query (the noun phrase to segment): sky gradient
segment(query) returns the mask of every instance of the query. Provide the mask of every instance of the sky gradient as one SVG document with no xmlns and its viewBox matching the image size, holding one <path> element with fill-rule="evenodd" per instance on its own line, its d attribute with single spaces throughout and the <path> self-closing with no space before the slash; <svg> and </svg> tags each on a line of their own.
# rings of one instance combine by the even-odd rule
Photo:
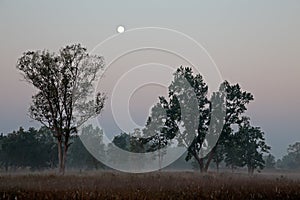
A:
<svg viewBox="0 0 300 200">
<path fill-rule="evenodd" d="M 0 95 L 0 132 L 7 133 L 15 130 L 20 126 L 27 128 L 31 126 L 39 126 L 27 117 L 27 112 L 34 89 L 22 80 L 15 66 L 17 60 L 24 51 L 30 50 L 47 49 L 55 51 L 68 44 L 81 43 L 90 50 L 106 38 L 116 33 L 116 27 L 121 24 L 127 29 L 149 26 L 163 27 L 177 30 L 187 34 L 194 38 L 206 48 L 218 66 L 223 78 L 233 83 L 239 83 L 243 89 L 252 92 L 256 100 L 250 104 L 248 113 L 254 125 L 260 126 L 266 133 L 267 143 L 273 147 L 272 152 L 278 157 L 284 155 L 288 145 L 300 140 L 300 131 L 299 127 L 300 117 L 300 58 L 299 54 L 300 40 L 300 1 L 294 0 L 283 1 L 275 0 L 207 1 L 151 0 L 113 1 L 115 0 L 98 1 L 19 1 L 0 0 Z"/>
</svg>

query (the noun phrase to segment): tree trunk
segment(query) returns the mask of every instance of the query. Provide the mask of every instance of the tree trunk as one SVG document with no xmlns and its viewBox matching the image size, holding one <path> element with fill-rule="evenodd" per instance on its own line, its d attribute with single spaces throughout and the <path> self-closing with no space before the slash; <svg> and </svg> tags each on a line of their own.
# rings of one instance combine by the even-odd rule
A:
<svg viewBox="0 0 300 200">
<path fill-rule="evenodd" d="M 199 157 L 195 152 L 193 155 L 196 160 L 198 163 L 201 174 L 202 173 L 204 172 L 203 158 L 199 158 Z"/>
<path fill-rule="evenodd" d="M 214 147 L 213 148 L 209 154 L 208 153 L 208 158 L 206 163 L 205 166 L 204 171 L 207 172 L 210 164 L 212 160 L 216 150 L 217 145 Z"/>
<path fill-rule="evenodd" d="M 248 174 L 252 176 L 254 173 L 254 167 L 252 167 L 248 166 Z"/>
<path fill-rule="evenodd" d="M 8 162 L 5 162 L 5 171 L 8 172 Z"/>
<path fill-rule="evenodd" d="M 62 167 L 61 172 L 64 176 L 66 163 L 67 154 L 67 150 L 68 148 L 65 144 L 63 152 Z"/>
<path fill-rule="evenodd" d="M 62 174 L 63 174 L 63 155 L 62 142 L 59 138 L 57 141 L 58 141 L 58 158 L 59 166 L 58 164 L 59 169 L 59 173 Z"/>
<path fill-rule="evenodd" d="M 216 165 L 217 169 L 217 173 L 219 173 L 219 162 L 217 160 Z"/>
<path fill-rule="evenodd" d="M 202 174 L 204 171 L 203 161 L 204 160 L 200 159 L 198 160 L 197 160 L 199 165 L 199 169 Z"/>
<path fill-rule="evenodd" d="M 68 142 L 69 138 L 68 137 L 64 137 L 64 141 L 63 142 L 62 137 L 58 137 L 57 139 L 58 143 L 58 152 L 59 168 L 59 173 L 63 175 L 64 175 L 65 171 L 66 161 L 67 157 L 67 153 L 69 145 Z"/>
</svg>

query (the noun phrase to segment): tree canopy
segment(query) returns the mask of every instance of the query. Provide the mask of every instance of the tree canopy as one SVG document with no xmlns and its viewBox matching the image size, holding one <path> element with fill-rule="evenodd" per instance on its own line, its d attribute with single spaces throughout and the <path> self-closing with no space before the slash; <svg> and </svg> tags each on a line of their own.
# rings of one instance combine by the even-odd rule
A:
<svg viewBox="0 0 300 200">
<path fill-rule="evenodd" d="M 58 156 L 60 173 L 64 173 L 67 152 L 70 145 L 70 139 L 71 135 L 76 134 L 76 128 L 90 118 L 100 113 L 104 105 L 105 96 L 98 92 L 95 99 L 87 98 L 93 93 L 93 85 L 97 79 L 97 72 L 102 69 L 104 65 L 104 61 L 101 56 L 89 55 L 87 49 L 78 44 L 63 47 L 58 53 L 52 53 L 46 50 L 42 51 L 29 51 L 24 53 L 17 63 L 17 67 L 22 73 L 25 80 L 31 84 L 37 89 L 37 93 L 32 98 L 32 103 L 29 109 L 29 114 L 31 118 L 38 121 L 51 130 L 58 143 Z"/>
</svg>

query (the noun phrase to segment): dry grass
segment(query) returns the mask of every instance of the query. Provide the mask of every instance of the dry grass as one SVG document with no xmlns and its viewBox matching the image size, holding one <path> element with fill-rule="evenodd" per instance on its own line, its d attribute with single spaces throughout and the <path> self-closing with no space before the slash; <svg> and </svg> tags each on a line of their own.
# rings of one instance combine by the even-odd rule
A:
<svg viewBox="0 0 300 200">
<path fill-rule="evenodd" d="M 131 174 L 112 172 L 98 172 L 94 173 L 85 173 L 77 174 L 73 173 L 62 176 L 42 173 L 38 174 L 20 175 L 0 175 L 0 199 L 227 199 L 300 199 L 300 179 L 290 179 L 286 176 L 274 175 L 257 175 L 250 177 L 244 174 L 212 174 L 202 175 L 198 173 L 190 172 L 168 172 L 140 174 Z"/>
</svg>

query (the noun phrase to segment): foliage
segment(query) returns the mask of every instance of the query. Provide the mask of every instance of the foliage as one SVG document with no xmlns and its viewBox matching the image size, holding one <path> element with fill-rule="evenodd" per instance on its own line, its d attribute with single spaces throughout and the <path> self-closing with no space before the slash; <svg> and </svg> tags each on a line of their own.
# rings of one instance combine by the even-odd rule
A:
<svg viewBox="0 0 300 200">
<path fill-rule="evenodd" d="M 9 167 L 14 169 L 19 168 L 23 168 L 28 167 L 33 170 L 36 169 L 42 169 L 55 167 L 57 164 L 57 146 L 53 138 L 51 132 L 47 128 L 43 127 L 38 130 L 31 128 L 26 132 L 21 126 L 20 129 L 11 133 L 6 136 L 1 136 L 1 149 L 0 153 L 1 161 L 1 166 L 8 170 Z"/>
<path fill-rule="evenodd" d="M 179 67 L 174 74 L 174 79 L 169 87 L 169 102 L 164 97 L 160 97 L 160 104 L 166 114 L 164 116 L 164 121 L 156 119 L 158 118 L 153 111 L 150 120 L 155 121 L 159 121 L 162 127 L 160 131 L 162 136 L 159 137 L 159 141 L 163 141 L 163 145 L 167 145 L 167 142 L 173 139 L 177 140 L 178 145 L 186 147 L 188 151 L 187 160 L 193 157 L 199 162 L 200 168 L 203 168 L 200 161 L 200 156 L 198 155 L 205 137 L 206 132 L 208 127 L 207 127 L 209 111 L 209 102 L 207 98 L 208 87 L 200 74 L 194 75 L 191 68 Z"/>
<path fill-rule="evenodd" d="M 300 169 L 300 142 L 297 142 L 289 146 L 287 150 L 288 154 L 284 156 L 283 157 L 282 159 L 277 161 L 277 167 L 283 169 L 294 169 L 292 170 Z"/>
<path fill-rule="evenodd" d="M 5 169 L 5 171 L 29 168 L 31 170 L 41 170 L 52 169 L 56 167 L 58 163 L 57 154 L 57 144 L 48 128 L 46 127 L 41 127 L 38 131 L 34 128 L 30 128 L 26 131 L 21 127 L 19 130 L 0 137 L 0 167 Z M 71 139 L 72 145 L 68 153 L 68 164 L 69 168 L 80 169 L 84 170 L 87 169 L 95 169 L 104 168 L 105 166 L 90 154 L 83 144 L 79 136 L 72 136 Z M 105 146 L 102 141 L 102 139 L 98 134 L 96 139 L 94 136 L 91 140 L 98 142 L 101 152 L 105 153 Z M 94 129 L 89 125 L 83 133 L 87 135 L 87 131 L 100 133 L 97 129 Z"/>
<path fill-rule="evenodd" d="M 143 141 L 155 143 L 153 141 L 164 141 L 163 145 L 167 145 L 172 140 L 176 139 L 178 144 L 187 148 L 188 153 L 186 159 L 187 161 L 193 158 L 198 163 L 200 171 L 207 171 L 212 160 L 218 165 L 224 158 L 225 151 L 227 154 L 226 161 L 232 166 L 244 166 L 245 164 L 241 160 L 245 153 L 250 151 L 249 149 L 238 150 L 244 148 L 242 143 L 246 141 L 245 137 L 255 135 L 259 141 L 258 149 L 264 145 L 264 138 L 259 136 L 259 128 L 253 128 L 251 133 L 240 132 L 235 135 L 231 125 L 239 125 L 243 122 L 244 114 L 247 109 L 247 105 L 254 99 L 252 94 L 242 90 L 239 84 L 232 85 L 225 81 L 220 87 L 219 91 L 213 93 L 211 99 L 208 99 L 208 87 L 203 78 L 200 74 L 193 74 L 192 68 L 186 67 L 179 67 L 174 74 L 174 79 L 169 87 L 169 101 L 163 97 L 159 97 L 160 101 L 153 109 L 151 115 L 148 120 L 145 131 L 147 135 L 152 134 L 156 135 L 156 140 L 153 135 L 151 139 Z M 205 137 L 212 134 L 216 134 L 221 131 L 220 137 L 216 145 L 207 144 L 212 150 L 205 158 L 201 154 L 207 141 Z M 215 119 L 216 116 L 222 119 L 220 113 L 226 113 L 224 123 L 219 119 Z M 225 90 L 226 98 L 226 102 L 224 102 L 224 92 Z M 236 151 L 244 153 L 240 155 L 236 154 Z M 165 109 L 158 112 L 159 108 Z M 158 149 L 155 145 L 153 149 Z M 211 122 L 214 126 L 210 127 Z"/>
<path fill-rule="evenodd" d="M 265 142 L 264 134 L 259 127 L 254 127 L 250 125 L 249 117 L 243 117 L 241 122 L 239 126 L 239 130 L 231 137 L 234 144 L 231 144 L 233 151 L 228 151 L 226 156 L 226 160 L 229 164 L 241 167 L 247 166 L 249 174 L 253 174 L 254 170 L 258 168 L 259 169 L 263 169 L 265 165 L 265 162 L 263 158 L 263 154 L 269 152 L 270 148 Z"/>
<path fill-rule="evenodd" d="M 51 130 L 58 143 L 58 150 L 59 168 L 60 172 L 64 173 L 67 152 L 70 145 L 70 137 L 76 133 L 76 128 L 90 118 L 100 113 L 104 105 L 104 96 L 100 93 L 96 94 L 96 99 L 88 99 L 89 95 L 93 92 L 93 85 L 97 78 L 97 72 L 104 67 L 104 63 L 103 58 L 99 56 L 89 55 L 87 49 L 76 43 L 75 45 L 67 46 L 61 49 L 57 54 L 46 51 L 29 51 L 24 53 L 22 57 L 18 60 L 17 69 L 21 71 L 25 80 L 31 84 L 37 89 L 37 93 L 32 98 L 32 105 L 30 106 L 29 113 L 31 118 L 38 121 Z"/>
<path fill-rule="evenodd" d="M 215 153 L 212 159 L 213 161 L 216 165 L 217 171 L 219 171 L 220 164 L 225 158 L 224 154 L 225 150 L 225 146 L 223 145 L 218 145 L 216 148 Z"/>
<path fill-rule="evenodd" d="M 88 137 L 84 140 L 89 139 L 89 148 L 91 148 L 95 147 L 96 148 L 91 150 L 95 151 L 93 150 L 98 150 L 100 155 L 105 153 L 105 145 L 103 142 L 103 132 L 97 127 L 94 129 L 92 125 L 90 125 L 83 128 L 80 136 L 77 135 L 72 137 L 71 142 L 72 140 L 72 145 L 68 153 L 69 158 L 68 163 L 69 166 L 74 168 L 85 169 L 94 169 L 105 168 L 105 165 L 104 165 L 92 155 L 89 151 L 84 145 L 81 139 L 83 137 Z"/>
<path fill-rule="evenodd" d="M 275 169 L 276 163 L 275 156 L 271 155 L 273 154 L 269 154 L 265 156 L 264 155 L 265 167 L 267 169 Z"/>
</svg>

